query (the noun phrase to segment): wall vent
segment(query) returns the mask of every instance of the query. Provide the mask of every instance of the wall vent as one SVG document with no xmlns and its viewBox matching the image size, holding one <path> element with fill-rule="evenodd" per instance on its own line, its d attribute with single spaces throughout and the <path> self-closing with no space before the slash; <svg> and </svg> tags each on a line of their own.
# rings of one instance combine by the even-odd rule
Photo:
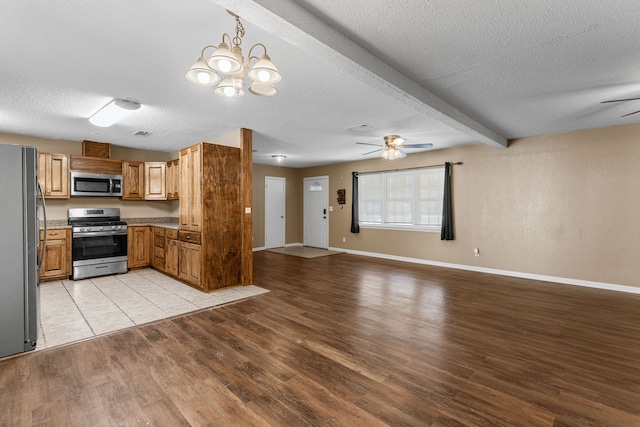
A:
<svg viewBox="0 0 640 427">
<path fill-rule="evenodd" d="M 145 131 L 139 130 L 132 135 L 137 136 L 147 136 L 152 133 L 149 131 Z"/>
</svg>

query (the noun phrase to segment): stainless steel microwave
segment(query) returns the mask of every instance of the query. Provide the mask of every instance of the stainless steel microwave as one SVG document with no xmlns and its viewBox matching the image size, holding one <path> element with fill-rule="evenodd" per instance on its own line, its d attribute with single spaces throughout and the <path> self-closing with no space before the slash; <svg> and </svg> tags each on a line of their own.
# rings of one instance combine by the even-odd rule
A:
<svg viewBox="0 0 640 427">
<path fill-rule="evenodd" d="M 118 197 L 122 196 L 122 191 L 123 175 L 97 174 L 71 171 L 71 196 L 109 196 Z"/>
</svg>

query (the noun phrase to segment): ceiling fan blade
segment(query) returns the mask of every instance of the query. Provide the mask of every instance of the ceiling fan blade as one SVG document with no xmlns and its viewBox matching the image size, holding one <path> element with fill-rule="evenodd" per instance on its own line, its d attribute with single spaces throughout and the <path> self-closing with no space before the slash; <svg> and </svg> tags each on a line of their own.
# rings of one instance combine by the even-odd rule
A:
<svg viewBox="0 0 640 427">
<path fill-rule="evenodd" d="M 400 146 L 403 148 L 432 148 L 433 146 L 434 145 L 430 143 L 427 143 L 423 144 L 404 144 Z"/>
<path fill-rule="evenodd" d="M 640 110 L 636 111 L 620 116 L 622 117 L 625 117 L 639 113 L 640 113 Z"/>
<path fill-rule="evenodd" d="M 399 147 L 397 149 L 400 153 L 400 154 L 399 158 L 401 159 L 406 157 L 407 155 L 408 154 Z"/>
<path fill-rule="evenodd" d="M 622 102 L 627 101 L 640 100 L 640 97 L 635 97 L 637 98 L 618 99 L 614 100 L 603 101 L 600 103 L 605 103 Z"/>
<path fill-rule="evenodd" d="M 384 145 L 378 144 L 369 143 L 361 142 L 356 142 L 356 144 L 362 145 L 366 145 L 382 147 Z"/>
<path fill-rule="evenodd" d="M 379 149 L 378 149 L 368 152 L 362 154 L 362 155 L 366 155 L 381 151 L 384 149 L 381 148 Z"/>
</svg>

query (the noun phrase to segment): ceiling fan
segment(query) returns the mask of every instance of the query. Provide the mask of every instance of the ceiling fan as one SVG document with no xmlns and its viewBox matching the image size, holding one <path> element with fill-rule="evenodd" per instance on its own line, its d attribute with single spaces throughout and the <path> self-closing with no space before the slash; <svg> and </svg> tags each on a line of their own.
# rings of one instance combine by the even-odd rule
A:
<svg viewBox="0 0 640 427">
<path fill-rule="evenodd" d="M 434 145 L 430 143 L 418 144 L 405 144 L 406 140 L 398 135 L 388 135 L 384 137 L 384 144 L 377 144 L 360 142 L 356 142 L 356 144 L 383 147 L 378 149 L 361 154 L 366 155 L 381 151 L 382 151 L 381 156 L 386 159 L 392 160 L 406 157 L 406 153 L 404 150 L 408 148 L 430 148 Z"/>
<path fill-rule="evenodd" d="M 640 97 L 635 97 L 637 98 L 618 99 L 614 100 L 603 101 L 600 103 L 605 103 L 624 102 L 629 101 L 640 100 Z M 621 116 L 622 117 L 626 117 L 635 114 L 640 113 L 640 109 L 636 111 L 632 112 Z"/>
</svg>

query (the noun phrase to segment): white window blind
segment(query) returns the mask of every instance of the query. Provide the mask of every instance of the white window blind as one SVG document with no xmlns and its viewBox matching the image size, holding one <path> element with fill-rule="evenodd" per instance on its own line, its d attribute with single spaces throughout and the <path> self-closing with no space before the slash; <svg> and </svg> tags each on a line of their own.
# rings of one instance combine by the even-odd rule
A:
<svg viewBox="0 0 640 427">
<path fill-rule="evenodd" d="M 444 166 L 388 172 L 364 173 L 359 175 L 358 185 L 359 195 L 359 222 L 361 227 L 439 231 L 442 223 L 442 214 L 444 183 Z"/>
</svg>

